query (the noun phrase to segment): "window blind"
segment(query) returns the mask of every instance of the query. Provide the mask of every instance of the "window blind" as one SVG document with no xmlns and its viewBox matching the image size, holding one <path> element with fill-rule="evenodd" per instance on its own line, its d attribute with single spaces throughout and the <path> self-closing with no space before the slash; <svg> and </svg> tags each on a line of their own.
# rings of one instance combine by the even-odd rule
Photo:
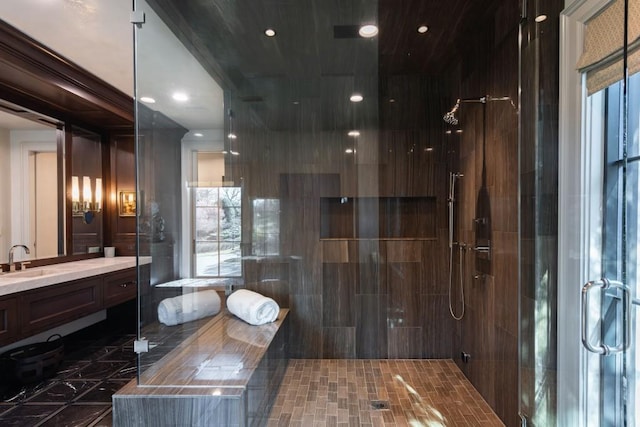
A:
<svg viewBox="0 0 640 427">
<path fill-rule="evenodd" d="M 583 52 L 577 64 L 578 70 L 587 74 L 587 90 L 589 95 L 603 89 L 624 78 L 623 60 L 624 48 L 624 22 L 625 0 L 615 0 L 599 14 L 586 23 Z M 640 71 L 640 0 L 628 0 L 629 9 L 628 20 L 628 54 L 627 61 L 630 75 Z"/>
</svg>

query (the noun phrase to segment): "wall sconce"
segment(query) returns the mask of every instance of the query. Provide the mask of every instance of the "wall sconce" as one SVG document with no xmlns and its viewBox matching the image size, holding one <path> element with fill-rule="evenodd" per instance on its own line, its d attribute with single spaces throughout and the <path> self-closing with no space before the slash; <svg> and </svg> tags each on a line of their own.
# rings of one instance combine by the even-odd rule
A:
<svg viewBox="0 0 640 427">
<path fill-rule="evenodd" d="M 72 176 L 72 211 L 74 216 L 82 216 L 85 223 L 90 224 L 95 216 L 95 214 L 101 211 L 102 197 L 102 178 L 95 178 L 95 192 L 93 190 L 91 178 L 87 176 L 82 176 L 82 199 L 80 196 L 79 176 Z"/>
</svg>

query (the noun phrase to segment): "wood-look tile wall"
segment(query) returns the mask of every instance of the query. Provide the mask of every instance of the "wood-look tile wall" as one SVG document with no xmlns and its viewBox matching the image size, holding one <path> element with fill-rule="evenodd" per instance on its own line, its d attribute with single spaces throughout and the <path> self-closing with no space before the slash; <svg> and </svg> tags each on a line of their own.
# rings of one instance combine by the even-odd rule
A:
<svg viewBox="0 0 640 427">
<path fill-rule="evenodd" d="M 344 152 L 354 141 L 343 132 L 266 132 L 262 130 L 240 129 L 236 149 L 241 153 L 226 163 L 227 179 L 243 185 L 244 206 L 250 208 L 255 198 L 277 198 L 280 202 L 280 254 L 276 257 L 263 257 L 244 262 L 244 274 L 247 287 L 269 295 L 291 308 L 291 357 L 314 358 L 449 358 L 453 323 L 446 307 L 448 274 L 446 201 L 447 161 L 450 155 L 442 121 L 446 84 L 426 77 L 402 76 L 389 78 L 384 87 L 397 102 L 380 101 L 381 121 L 377 130 L 362 130 L 353 155 Z M 411 111 L 422 118 L 413 122 L 394 121 L 404 111 Z M 251 212 L 245 212 L 243 236 L 251 236 Z M 251 242 L 245 242 L 244 255 L 251 255 Z M 410 203 L 402 206 L 403 198 Z"/>
<path fill-rule="evenodd" d="M 276 291 L 255 272 L 246 286 L 268 294 L 272 292 L 291 308 L 291 346 L 293 358 L 410 358 L 451 357 L 458 361 L 461 350 L 471 354 L 471 362 L 459 366 L 508 426 L 518 424 L 518 215 L 520 201 L 518 197 L 518 32 L 519 12 L 517 3 L 505 0 L 501 3 L 482 33 L 461 50 L 458 59 L 452 63 L 447 82 L 423 76 L 385 76 L 381 88 L 377 129 L 361 130 L 355 155 L 347 155 L 344 149 L 354 144 L 341 132 L 282 132 L 242 129 L 243 137 L 236 147 L 241 154 L 227 160 L 227 179 L 243 184 L 246 207 L 257 197 L 280 199 L 280 258 L 292 260 Z M 322 209 L 320 198 L 363 197 L 405 197 L 435 197 L 435 237 L 431 239 L 321 239 Z M 464 244 L 464 248 L 454 250 L 452 303 L 456 315 L 462 311 L 458 286 L 461 271 L 464 284 L 465 318 L 456 323 L 449 314 L 447 204 L 449 171 L 464 173 L 457 190 L 455 240 Z M 460 127 L 446 128 L 441 116 L 451 109 L 456 98 L 478 98 L 487 95 L 509 99 L 462 105 L 459 111 Z M 343 224 L 349 232 L 380 220 L 379 209 L 370 209 L 351 224 Z M 470 249 L 486 241 L 491 247 L 490 258 Z M 245 235 L 251 235 L 251 211 L 244 220 Z M 245 263 L 245 274 L 260 263 L 269 264 L 265 257 L 252 267 Z M 484 230 L 474 219 L 485 218 L 488 225 Z M 245 254 L 251 254 L 251 243 L 246 241 Z"/>
</svg>

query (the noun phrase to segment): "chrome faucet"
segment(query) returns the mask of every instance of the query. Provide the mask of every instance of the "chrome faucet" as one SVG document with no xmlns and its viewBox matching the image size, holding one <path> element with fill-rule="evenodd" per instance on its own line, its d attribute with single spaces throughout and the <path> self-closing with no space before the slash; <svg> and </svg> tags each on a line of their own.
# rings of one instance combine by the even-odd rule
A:
<svg viewBox="0 0 640 427">
<path fill-rule="evenodd" d="M 14 251 L 16 248 L 20 248 L 20 247 L 24 249 L 25 254 L 30 254 L 30 252 L 29 248 L 25 245 L 15 245 L 10 248 L 8 255 L 8 261 L 9 271 L 15 271 L 16 267 L 13 260 L 14 256 Z"/>
</svg>

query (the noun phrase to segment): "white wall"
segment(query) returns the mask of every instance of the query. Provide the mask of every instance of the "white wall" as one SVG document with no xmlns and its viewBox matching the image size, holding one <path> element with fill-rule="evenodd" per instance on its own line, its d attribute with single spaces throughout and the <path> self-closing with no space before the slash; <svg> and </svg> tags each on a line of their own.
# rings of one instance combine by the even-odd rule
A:
<svg viewBox="0 0 640 427">
<path fill-rule="evenodd" d="M 10 246 L 11 219 L 11 204 L 5 201 L 9 201 L 11 184 L 10 175 L 10 134 L 8 130 L 4 129 L 0 129 L 0 200 L 3 200 L 0 204 L 0 263 L 7 263 L 8 249 Z"/>
<path fill-rule="evenodd" d="M 5 247 L 0 249 L 0 256 L 5 257 L 9 247 L 16 244 L 24 244 L 31 247 L 35 237 L 31 236 L 30 217 L 30 189 L 32 185 L 29 174 L 29 154 L 35 152 L 57 152 L 56 129 L 46 130 L 13 130 L 9 132 L 10 138 L 10 189 L 9 202 L 11 215 L 10 230 L 10 239 Z M 15 261 L 30 258 L 21 251 L 16 251 Z"/>
</svg>

